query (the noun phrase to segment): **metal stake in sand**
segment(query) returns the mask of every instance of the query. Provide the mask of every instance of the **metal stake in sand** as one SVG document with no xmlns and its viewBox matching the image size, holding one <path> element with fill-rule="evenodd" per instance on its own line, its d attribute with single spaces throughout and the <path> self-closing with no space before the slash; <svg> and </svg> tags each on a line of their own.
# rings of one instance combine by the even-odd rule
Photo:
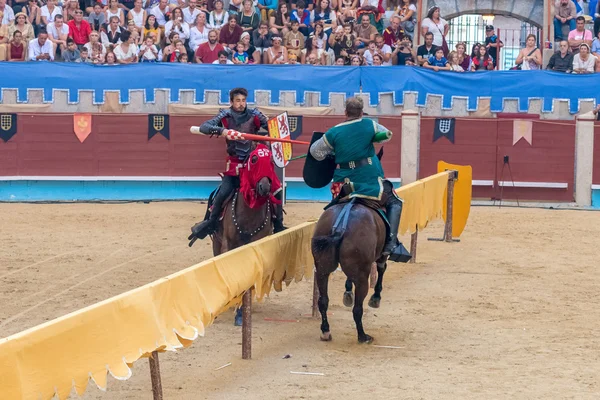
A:
<svg viewBox="0 0 600 400">
<path fill-rule="evenodd" d="M 153 400 L 163 400 L 163 396 L 161 379 L 159 363 L 158 352 L 155 351 L 151 353 L 151 357 L 149 358 L 149 362 L 151 379 L 153 396 Z"/>
<path fill-rule="evenodd" d="M 446 220 L 444 228 L 444 234 L 441 239 L 437 238 L 428 238 L 428 240 L 435 241 L 455 242 L 459 242 L 461 240 L 452 238 L 452 228 L 454 187 L 455 182 L 458 178 L 458 171 L 452 170 L 448 170 L 447 200 L 446 201 Z"/>
<path fill-rule="evenodd" d="M 243 295 L 242 312 L 242 359 L 251 359 L 252 335 L 252 317 L 251 313 L 252 305 L 252 289 L 247 290 Z"/>
</svg>

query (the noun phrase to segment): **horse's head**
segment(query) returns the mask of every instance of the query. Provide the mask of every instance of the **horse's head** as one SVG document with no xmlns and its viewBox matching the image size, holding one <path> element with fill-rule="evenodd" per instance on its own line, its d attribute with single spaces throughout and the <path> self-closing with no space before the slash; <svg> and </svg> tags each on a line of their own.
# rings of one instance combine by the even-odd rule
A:
<svg viewBox="0 0 600 400">
<path fill-rule="evenodd" d="M 262 198 L 268 197 L 271 193 L 273 180 L 277 178 L 276 177 L 270 151 L 265 145 L 259 144 L 255 150 L 250 155 L 248 162 L 244 171 L 239 177 L 245 182 L 244 186 L 255 191 L 257 197 Z"/>
</svg>

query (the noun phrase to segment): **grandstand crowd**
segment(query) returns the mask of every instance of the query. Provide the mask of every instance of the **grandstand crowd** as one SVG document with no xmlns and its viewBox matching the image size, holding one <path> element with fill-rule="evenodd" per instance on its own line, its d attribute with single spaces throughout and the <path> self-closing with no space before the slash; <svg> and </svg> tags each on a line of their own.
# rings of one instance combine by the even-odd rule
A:
<svg viewBox="0 0 600 400">
<path fill-rule="evenodd" d="M 428 10 L 427 17 L 417 23 L 416 0 L 396 0 L 400 4 L 390 4 L 394 14 L 385 12 L 381 0 L 313 0 L 242 0 L 60 0 L 0 0 L 0 61 L 57 61 L 111 65 L 118 64 L 168 62 L 184 63 L 247 64 L 369 65 L 376 66 L 402 65 L 419 66 L 437 71 L 444 70 L 460 72 L 493 70 L 503 44 L 490 24 L 485 27 L 486 41 L 469 47 L 461 41 L 451 50 L 446 42 L 449 26 L 437 6 Z M 589 73 L 600 70 L 600 21 L 594 27 L 594 34 L 586 28 L 586 19 L 577 12 L 574 0 L 556 0 L 554 21 L 555 35 L 559 45 L 546 68 L 560 72 Z M 543 67 L 543 58 L 535 35 L 529 35 L 513 69 L 536 70 Z M 413 48 L 415 35 L 422 35 L 424 44 Z"/>
</svg>

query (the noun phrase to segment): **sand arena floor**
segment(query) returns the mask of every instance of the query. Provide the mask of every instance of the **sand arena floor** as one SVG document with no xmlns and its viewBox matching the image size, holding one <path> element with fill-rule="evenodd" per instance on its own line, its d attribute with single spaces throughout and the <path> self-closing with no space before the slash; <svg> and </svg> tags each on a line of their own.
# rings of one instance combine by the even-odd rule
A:
<svg viewBox="0 0 600 400">
<path fill-rule="evenodd" d="M 417 264 L 390 264 L 385 277 L 381 309 L 367 309 L 364 320 L 366 332 L 376 337 L 374 344 L 402 347 L 396 350 L 357 344 L 351 310 L 342 306 L 343 274 L 334 274 L 330 286 L 332 343 L 319 342 L 319 321 L 309 318 L 312 282 L 295 283 L 255 307 L 253 360 L 241 361 L 241 330 L 232 325 L 232 311 L 222 315 L 190 349 L 160 356 L 165 399 L 534 399 L 597 399 L 600 395 L 600 340 L 598 335 L 600 276 L 598 260 L 600 212 L 475 207 L 460 243 L 427 242 L 426 237 L 441 236 L 442 222 L 431 224 L 420 236 Z M 159 278 L 212 256 L 207 240 L 189 249 L 185 240 L 191 226 L 204 211 L 203 203 L 166 203 L 141 204 L 73 204 L 51 205 L 0 204 L 2 245 L 0 249 L 0 330 L 4 337 Z M 90 384 L 84 399 L 152 399 L 147 360 L 136 362 L 131 380 L 121 382 L 110 378 L 106 394 Z M 323 205 L 292 203 L 287 206 L 287 223 L 292 225 L 319 216 Z M 325 376 L 291 375 L 290 371 L 322 372 Z M 296 320 L 300 322 L 273 322 L 264 319 Z M 229 367 L 215 371 L 218 366 L 231 362 Z"/>
</svg>

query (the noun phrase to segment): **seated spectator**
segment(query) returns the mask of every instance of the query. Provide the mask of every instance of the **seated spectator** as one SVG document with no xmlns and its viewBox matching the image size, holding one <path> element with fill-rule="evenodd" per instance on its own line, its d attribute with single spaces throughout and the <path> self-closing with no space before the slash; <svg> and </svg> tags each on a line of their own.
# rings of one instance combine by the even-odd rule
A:
<svg viewBox="0 0 600 400">
<path fill-rule="evenodd" d="M 383 64 L 383 57 L 379 54 L 375 54 L 373 57 L 373 66 L 382 66 Z"/>
<path fill-rule="evenodd" d="M 360 66 L 365 65 L 365 62 L 363 57 L 358 54 L 356 54 L 351 57 L 350 65 L 353 66 Z"/>
<path fill-rule="evenodd" d="M 101 3 L 97 2 L 93 6 L 92 12 L 90 12 L 88 18 L 88 22 L 93 30 L 99 31 L 107 24 L 106 15 L 102 8 Z"/>
<path fill-rule="evenodd" d="M 356 37 L 352 33 L 352 29 L 350 24 L 346 23 L 343 27 L 338 27 L 334 35 L 329 38 L 329 44 L 334 52 L 335 58 L 343 57 L 345 61 L 345 65 L 350 65 L 350 57 L 357 53 L 356 44 Z"/>
<path fill-rule="evenodd" d="M 449 53 L 448 64 L 450 66 L 450 70 L 454 72 L 463 72 L 465 71 L 460 64 L 459 61 L 458 53 L 455 51 L 453 51 Z"/>
<path fill-rule="evenodd" d="M 74 62 L 80 57 L 80 53 L 77 47 L 72 38 L 69 37 L 67 40 L 67 49 L 63 52 L 62 57 L 64 62 Z"/>
<path fill-rule="evenodd" d="M 92 64 L 93 62 L 91 58 L 90 59 L 88 51 L 85 47 L 80 50 L 80 57 L 74 62 L 79 63 Z"/>
<path fill-rule="evenodd" d="M 299 22 L 299 31 L 307 38 L 312 30 L 310 22 L 310 12 L 306 8 L 306 4 L 303 0 L 299 0 L 296 5 L 296 9 L 291 12 L 290 18 L 291 22 L 295 20 Z"/>
<path fill-rule="evenodd" d="M 598 33 L 600 33 L 600 1 L 596 3 L 596 5 L 594 15 L 594 36 L 598 36 Z"/>
<path fill-rule="evenodd" d="M 284 45 L 288 50 L 288 53 L 293 54 L 297 57 L 301 57 L 303 50 L 305 47 L 305 38 L 303 34 L 299 30 L 299 22 L 296 20 L 291 22 L 291 31 L 287 32 L 285 36 Z"/>
<path fill-rule="evenodd" d="M 383 60 L 382 66 L 391 66 L 392 64 L 391 55 L 392 57 L 392 51 L 390 46 L 386 44 L 383 38 L 384 37 L 378 34 L 375 37 L 376 47 L 377 45 L 378 52 L 381 56 Z"/>
<path fill-rule="evenodd" d="M 83 46 L 88 50 L 88 53 L 91 57 L 94 61 L 94 54 L 98 52 L 104 57 L 106 53 L 106 48 L 100 41 L 100 34 L 96 31 L 91 31 L 89 38 L 90 41 Z"/>
<path fill-rule="evenodd" d="M 592 43 L 593 37 L 591 31 L 585 29 L 585 18 L 581 16 L 576 18 L 576 29 L 569 32 L 568 41 L 570 46 L 573 53 L 575 53 L 580 49 L 580 45 L 583 43 L 587 44 L 589 49 Z"/>
<path fill-rule="evenodd" d="M 38 32 L 38 28 L 42 22 L 41 17 L 41 9 L 38 5 L 36 0 L 28 0 L 28 5 L 23 8 L 22 10 L 27 16 L 28 21 L 32 26 L 34 30 L 34 34 Z"/>
<path fill-rule="evenodd" d="M 335 61 L 335 66 L 343 66 L 345 65 L 345 61 L 344 57 L 338 57 Z"/>
<path fill-rule="evenodd" d="M 138 31 L 141 37 L 147 17 L 147 13 L 142 7 L 142 0 L 135 0 L 133 9 L 128 12 L 128 21 L 133 21 L 134 25 Z"/>
<path fill-rule="evenodd" d="M 437 47 L 436 50 L 435 55 L 430 57 L 424 64 L 423 66 L 428 69 L 431 69 L 437 72 L 441 70 L 451 70 L 451 66 L 448 64 L 448 60 L 444 57 L 444 53 L 441 47 Z"/>
<path fill-rule="evenodd" d="M 504 46 L 503 42 L 501 41 L 495 33 L 494 27 L 491 25 L 486 25 L 486 36 L 485 45 L 487 49 L 489 55 L 493 60 L 497 60 L 498 50 Z"/>
<path fill-rule="evenodd" d="M 73 38 L 74 43 L 79 47 L 83 47 L 89 40 L 89 35 L 91 34 L 92 30 L 88 22 L 83 19 L 83 11 L 79 10 L 75 11 L 73 20 L 69 21 L 68 26 L 69 32 L 69 36 Z"/>
<path fill-rule="evenodd" d="M 185 53 L 182 53 L 178 56 L 177 61 L 179 63 L 190 64 L 190 61 L 189 63 L 187 52 L 183 52 Z"/>
<path fill-rule="evenodd" d="M 65 17 L 66 23 L 67 23 L 74 19 L 76 11 L 80 10 L 79 9 L 79 4 L 78 0 L 65 0 L 64 3 L 63 13 L 63 17 Z"/>
<path fill-rule="evenodd" d="M 230 16 L 238 16 L 242 9 L 242 1 L 244 0 L 229 0 L 229 7 L 228 12 Z"/>
<path fill-rule="evenodd" d="M 401 0 L 401 4 L 399 4 L 396 10 L 397 15 L 400 19 L 399 27 L 404 31 L 410 33 L 408 34 L 414 35 L 414 29 L 417 23 L 417 13 L 416 0 Z M 389 45 L 393 47 L 391 44 L 386 42 Z"/>
<path fill-rule="evenodd" d="M 333 30 L 337 28 L 337 19 L 336 14 L 331 8 L 330 4 L 330 0 L 318 0 L 317 5 L 312 13 L 313 28 L 316 23 L 320 21 L 323 25 L 324 31 L 327 36 L 329 36 L 332 34 Z"/>
<path fill-rule="evenodd" d="M 150 14 L 154 15 L 159 26 L 164 29 L 167 21 L 167 15 L 170 11 L 168 4 L 168 0 L 160 0 L 158 5 L 157 5 L 151 9 Z"/>
<path fill-rule="evenodd" d="M 308 58 L 307 56 L 306 59 L 305 64 L 314 66 L 321 65 L 319 58 L 314 54 L 309 54 Z"/>
<path fill-rule="evenodd" d="M 0 22 L 4 25 L 8 26 L 8 25 L 12 24 L 15 19 L 15 14 L 13 9 L 8 5 L 6 0 L 0 0 L 0 13 L 2 13 L 2 18 L 0 18 Z"/>
<path fill-rule="evenodd" d="M 559 44 L 559 51 L 554 53 L 550 59 L 546 68 L 548 70 L 559 72 L 567 73 L 572 71 L 573 65 L 573 54 L 569 52 L 569 45 L 567 40 L 561 40 Z"/>
<path fill-rule="evenodd" d="M 9 34 L 9 30 L 7 25 L 3 23 L 3 13 L 4 12 L 0 11 L 0 61 L 4 61 L 8 60 L 8 52 Z"/>
<path fill-rule="evenodd" d="M 361 24 L 355 27 L 355 32 L 358 41 L 357 44 L 358 49 L 362 49 L 371 41 L 375 40 L 375 37 L 378 33 L 376 28 L 371 24 L 369 15 L 361 15 Z"/>
<path fill-rule="evenodd" d="M 138 46 L 142 44 L 142 40 L 141 35 L 138 30 L 133 20 L 129 20 L 128 23 L 128 29 L 127 29 L 131 34 L 131 36 L 132 42 Z"/>
<path fill-rule="evenodd" d="M 190 26 L 194 25 L 197 17 L 197 16 L 203 11 L 198 8 L 197 7 L 197 0 L 189 0 L 188 2 L 188 6 L 182 9 L 184 17 L 185 22 Z"/>
<path fill-rule="evenodd" d="M 19 30 L 14 31 L 12 40 L 8 43 L 8 52 L 7 50 L 8 56 L 7 61 L 11 62 L 20 61 L 25 61 L 25 55 L 26 53 L 25 44 L 22 39 L 23 39 L 23 35 Z M 2 56 L 0 53 L 0 60 Z M 0 48 L 2 47 L 0 44 Z"/>
<path fill-rule="evenodd" d="M 102 31 L 100 36 L 102 44 L 106 47 L 117 45 L 120 44 L 122 40 L 121 37 L 125 32 L 119 25 L 119 21 L 118 17 L 114 16 L 110 18 L 108 29 Z"/>
<path fill-rule="evenodd" d="M 240 41 L 244 46 L 244 51 L 248 54 L 249 60 L 249 64 L 257 63 L 258 64 L 263 63 L 263 58 L 264 58 L 256 48 L 255 46 L 251 44 L 250 36 L 248 32 L 244 32 L 241 36 Z"/>
<path fill-rule="evenodd" d="M 459 65 L 462 67 L 463 71 L 469 71 L 470 64 L 471 60 L 471 58 L 466 52 L 466 43 L 462 42 L 460 42 L 455 45 Z"/>
<path fill-rule="evenodd" d="M 390 25 L 385 29 L 383 34 L 384 42 L 394 50 L 399 46 L 401 42 L 403 37 L 405 36 L 404 31 L 400 26 L 401 20 L 399 16 L 395 15 L 390 18 Z"/>
<path fill-rule="evenodd" d="M 180 41 L 178 32 L 171 32 L 171 33 L 166 41 L 167 45 L 163 47 L 161 58 L 162 61 L 167 61 L 167 56 L 169 56 L 177 50 L 175 43 L 179 41 Z M 158 46 L 159 48 L 160 50 L 160 46 Z"/>
<path fill-rule="evenodd" d="M 139 51 L 138 55 L 142 63 L 154 63 L 158 61 L 158 53 L 159 53 L 158 49 L 154 43 L 154 40 L 150 36 L 145 39 L 145 43 L 141 45 Z"/>
<path fill-rule="evenodd" d="M 56 15 L 54 18 L 54 22 L 49 23 L 47 27 L 48 39 L 52 42 L 55 54 L 57 53 L 61 53 L 66 50 L 67 39 L 69 36 L 69 29 L 68 25 L 64 23 L 63 16 L 61 15 Z"/>
<path fill-rule="evenodd" d="M 104 65 L 118 65 L 117 62 L 115 54 L 111 51 L 106 54 L 105 61 Z"/>
<path fill-rule="evenodd" d="M 113 51 L 117 61 L 120 64 L 129 64 L 138 62 L 138 47 L 133 41 L 131 37 L 131 33 L 128 31 L 124 31 L 121 36 L 121 43 L 114 47 Z"/>
<path fill-rule="evenodd" d="M 28 61 L 54 61 L 54 52 L 52 44 L 48 39 L 48 33 L 43 29 L 41 29 L 38 34 L 37 38 L 30 41 L 28 45 Z"/>
<path fill-rule="evenodd" d="M 579 49 L 579 53 L 574 55 L 573 60 L 573 73 L 582 74 L 594 73 L 596 65 L 597 58 L 590 54 L 590 46 L 586 43 L 581 43 Z"/>
<path fill-rule="evenodd" d="M 232 59 L 233 63 L 238 65 L 241 64 L 248 64 L 249 60 L 248 59 L 248 54 L 245 50 L 244 47 L 244 43 L 240 42 L 237 44 L 236 51 L 232 54 Z"/>
<path fill-rule="evenodd" d="M 425 38 L 427 42 L 427 34 L 429 33 L 433 34 L 432 44 L 437 47 L 442 47 L 445 41 L 445 38 L 449 30 L 449 26 L 446 20 L 441 17 L 440 12 L 440 8 L 436 6 L 429 8 L 427 16 L 421 23 L 421 33 Z"/>
<path fill-rule="evenodd" d="M 299 65 L 296 54 L 290 53 L 288 55 L 288 65 Z"/>
<path fill-rule="evenodd" d="M 272 47 L 267 50 L 265 64 L 286 64 L 288 61 L 288 54 L 287 49 L 282 45 L 282 38 L 279 36 L 273 36 L 272 41 Z"/>
<path fill-rule="evenodd" d="M 15 15 L 15 19 L 13 23 L 8 26 L 8 37 L 11 38 L 13 37 L 15 31 L 20 31 L 22 35 L 22 40 L 26 43 L 35 38 L 34 28 L 29 22 L 26 15 L 21 12 Z"/>
<path fill-rule="evenodd" d="M 364 59 L 367 66 L 371 66 L 373 63 L 373 55 L 378 54 L 378 50 L 375 42 L 374 40 L 370 42 L 369 43 L 367 49 L 363 54 Z"/>
<path fill-rule="evenodd" d="M 306 54 L 314 53 L 319 60 L 321 65 L 327 65 L 327 47 L 326 49 L 328 36 L 324 31 L 323 23 L 319 21 L 314 26 L 314 30 L 309 37 L 306 50 Z"/>
<path fill-rule="evenodd" d="M 260 20 L 260 14 L 256 13 L 254 9 L 252 0 L 243 0 L 243 8 L 239 16 L 239 24 L 244 32 L 248 32 L 252 36 L 253 31 L 258 28 Z"/>
<path fill-rule="evenodd" d="M 262 63 L 262 57 L 265 51 L 272 46 L 272 38 L 273 34 L 269 31 L 268 27 L 268 23 L 265 21 L 261 21 L 257 30 L 254 31 L 252 37 L 252 43 L 258 53 L 257 52 L 258 57 L 254 57 L 254 63 Z"/>
<path fill-rule="evenodd" d="M 417 56 L 415 51 L 412 46 L 412 39 L 409 35 L 404 35 L 400 44 L 400 45 L 395 48 L 391 56 L 392 64 L 399 65 L 413 66 L 417 65 Z"/>
<path fill-rule="evenodd" d="M 471 71 L 479 71 L 494 70 L 494 64 L 493 60 L 488 53 L 487 48 L 481 44 L 479 47 L 478 55 L 472 58 Z"/>
<path fill-rule="evenodd" d="M 555 2 L 554 20 L 554 37 L 556 42 L 563 39 L 563 34 L 562 27 L 566 25 L 569 27 L 569 32 L 576 29 L 576 23 L 575 19 L 577 15 L 576 7 L 573 1 L 569 0 L 559 0 Z"/>
<path fill-rule="evenodd" d="M 189 39 L 191 40 L 191 31 L 190 27 L 184 20 L 182 11 L 180 7 L 175 7 L 171 14 L 171 19 L 165 24 L 164 34 L 168 37 L 171 32 L 174 31 L 178 33 L 180 40 L 185 41 Z M 205 27 L 206 24 L 206 16 L 202 13 L 201 13 L 204 17 L 204 23 L 201 27 Z M 204 36 L 207 37 L 208 29 L 206 31 Z M 199 32 L 194 32 L 197 34 Z"/>
<path fill-rule="evenodd" d="M 170 62 L 178 62 L 179 56 L 179 55 L 183 53 L 187 53 L 184 44 L 181 40 L 177 39 L 172 44 L 173 51 L 167 52 L 167 48 L 165 48 L 165 50 L 163 54 L 163 61 Z"/>
<path fill-rule="evenodd" d="M 155 34 L 156 38 L 155 43 L 160 43 L 162 38 L 162 31 L 160 28 L 155 16 L 151 14 L 149 14 L 146 19 L 144 27 L 142 36 L 147 37 L 151 33 Z"/>
<path fill-rule="evenodd" d="M 218 59 L 211 64 L 219 64 L 224 65 L 233 64 L 233 62 L 232 61 L 228 59 L 228 53 L 224 50 L 218 53 Z"/>
<path fill-rule="evenodd" d="M 46 26 L 50 23 L 54 22 L 54 18 L 58 15 L 62 15 L 62 8 L 57 6 L 57 0 L 47 0 L 46 5 L 42 7 L 40 12 L 41 18 L 41 23 Z"/>
<path fill-rule="evenodd" d="M 542 56 L 540 49 L 536 45 L 536 39 L 535 35 L 531 34 L 526 37 L 526 47 L 520 50 L 519 54 L 516 60 L 516 65 L 522 65 L 522 70 L 540 70 L 543 61 Z"/>
<path fill-rule="evenodd" d="M 339 22 L 338 26 L 346 23 L 346 21 L 350 22 L 356 19 L 359 2 L 358 0 L 341 0 L 337 14 L 337 19 Z"/>
<path fill-rule="evenodd" d="M 271 16 L 274 15 L 278 7 L 278 0 L 258 0 L 257 6 L 259 10 L 261 19 L 264 21 L 268 21 Z"/>
<path fill-rule="evenodd" d="M 594 39 L 591 46 L 591 50 L 592 54 L 598 58 L 600 58 L 600 31 L 599 31 L 596 38 L 594 38 Z"/>
<path fill-rule="evenodd" d="M 224 5 L 223 0 L 215 0 L 214 5 L 215 9 L 210 12 L 209 16 L 209 20 L 208 27 L 211 29 L 216 29 L 218 34 L 221 28 L 225 26 L 228 20 L 229 16 L 228 12 L 224 10 Z"/>
<path fill-rule="evenodd" d="M 119 7 L 119 0 L 109 0 L 109 7 L 105 11 L 105 20 L 110 21 L 112 17 L 117 17 L 119 22 L 118 23 L 119 26 L 124 27 L 125 25 L 125 18 L 123 9 Z"/>
<path fill-rule="evenodd" d="M 227 27 L 222 28 L 220 32 L 219 38 L 219 42 L 224 46 L 225 50 L 232 53 L 240 39 L 243 32 L 242 28 L 237 24 L 237 20 L 235 15 L 230 14 L 228 23 Z"/>
<path fill-rule="evenodd" d="M 214 29 L 209 32 L 208 41 L 200 45 L 195 53 L 195 59 L 196 63 L 211 64 L 218 60 L 218 54 L 225 50 L 222 45 L 218 41 L 218 37 L 217 30 Z"/>
<path fill-rule="evenodd" d="M 425 43 L 417 48 L 417 60 L 419 65 L 423 65 L 430 57 L 434 55 L 437 48 L 433 43 L 434 37 L 433 33 L 427 32 L 425 35 Z"/>
<path fill-rule="evenodd" d="M 277 12 L 269 18 L 269 23 L 270 29 L 272 34 L 284 36 L 288 33 L 291 28 L 291 20 L 289 11 L 287 3 L 283 2 L 280 2 Z"/>
</svg>

